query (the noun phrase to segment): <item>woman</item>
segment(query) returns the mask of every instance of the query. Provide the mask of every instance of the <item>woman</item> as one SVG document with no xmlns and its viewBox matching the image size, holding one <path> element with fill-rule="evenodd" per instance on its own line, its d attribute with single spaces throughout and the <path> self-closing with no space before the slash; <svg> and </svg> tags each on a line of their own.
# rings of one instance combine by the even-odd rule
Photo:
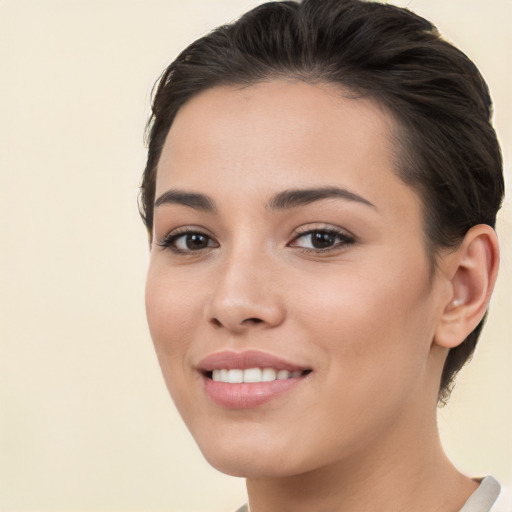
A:
<svg viewBox="0 0 512 512">
<path fill-rule="evenodd" d="M 146 299 L 149 327 L 167 386 L 184 420 L 208 461 L 222 472 L 247 478 L 250 512 L 293 511 L 489 511 L 500 489 L 491 476 L 479 483 L 458 472 L 443 452 L 436 427 L 436 404 L 447 399 L 455 375 L 474 351 L 498 271 L 499 251 L 493 225 L 504 194 L 500 148 L 489 120 L 491 107 L 487 86 L 469 58 L 441 39 L 432 24 L 402 8 L 356 0 L 307 0 L 265 4 L 190 45 L 166 70 L 156 91 L 150 128 L 148 160 L 142 182 L 141 211 L 149 233 L 151 252 Z"/>
</svg>

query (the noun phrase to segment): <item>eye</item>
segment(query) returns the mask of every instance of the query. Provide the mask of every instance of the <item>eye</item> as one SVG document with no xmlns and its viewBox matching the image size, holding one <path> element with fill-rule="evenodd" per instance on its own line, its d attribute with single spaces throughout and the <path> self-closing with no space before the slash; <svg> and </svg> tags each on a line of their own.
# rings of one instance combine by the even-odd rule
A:
<svg viewBox="0 0 512 512">
<path fill-rule="evenodd" d="M 289 246 L 297 247 L 313 251 L 326 251 L 332 249 L 334 249 L 354 243 L 354 238 L 346 233 L 332 229 L 318 229 L 314 230 L 310 230 L 297 236 Z"/>
<path fill-rule="evenodd" d="M 186 253 L 195 252 L 214 247 L 218 247 L 218 243 L 211 237 L 203 233 L 195 231 L 182 231 L 178 233 L 172 232 L 157 244 L 168 249 L 176 253 Z"/>
</svg>

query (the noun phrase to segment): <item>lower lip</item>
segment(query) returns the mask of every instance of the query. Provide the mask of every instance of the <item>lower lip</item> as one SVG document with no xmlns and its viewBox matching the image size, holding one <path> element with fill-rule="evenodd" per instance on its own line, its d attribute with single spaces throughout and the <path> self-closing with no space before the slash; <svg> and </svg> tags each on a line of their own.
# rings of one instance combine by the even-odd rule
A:
<svg viewBox="0 0 512 512">
<path fill-rule="evenodd" d="M 210 378 L 204 376 L 205 391 L 211 400 L 222 407 L 232 409 L 246 409 L 256 407 L 264 404 L 291 390 L 299 384 L 305 377 L 276 380 L 268 382 L 250 383 L 229 383 L 214 381 Z"/>
</svg>

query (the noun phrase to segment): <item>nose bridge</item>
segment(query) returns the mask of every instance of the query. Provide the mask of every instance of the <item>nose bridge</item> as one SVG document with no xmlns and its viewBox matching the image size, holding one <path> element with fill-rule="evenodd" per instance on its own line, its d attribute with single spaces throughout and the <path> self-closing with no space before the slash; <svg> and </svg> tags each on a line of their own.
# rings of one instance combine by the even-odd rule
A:
<svg viewBox="0 0 512 512">
<path fill-rule="evenodd" d="M 217 270 L 217 274 L 209 305 L 207 309 L 207 320 L 217 326 L 222 326 L 233 331 L 240 331 L 256 325 L 269 327 L 279 325 L 284 317 L 284 312 L 275 283 L 276 263 L 263 245 L 252 242 L 240 242 L 227 250 Z"/>
</svg>

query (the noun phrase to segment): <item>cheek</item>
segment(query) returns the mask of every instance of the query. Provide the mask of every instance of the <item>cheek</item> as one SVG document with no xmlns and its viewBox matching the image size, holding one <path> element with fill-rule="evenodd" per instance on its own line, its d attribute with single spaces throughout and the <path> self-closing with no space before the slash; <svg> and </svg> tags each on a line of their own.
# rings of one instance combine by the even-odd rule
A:
<svg viewBox="0 0 512 512">
<path fill-rule="evenodd" d="M 193 305 L 197 303 L 193 296 L 194 287 L 186 286 L 178 276 L 174 276 L 164 269 L 160 269 L 158 265 L 150 263 L 146 284 L 145 298 L 147 319 L 152 339 L 161 365 L 164 357 L 168 364 L 181 357 L 188 347 L 192 333 L 191 326 L 198 317 Z"/>
<path fill-rule="evenodd" d="M 158 264 L 150 263 L 146 285 L 145 301 L 148 324 L 158 360 L 165 383 L 172 398 L 181 414 L 185 417 L 190 413 L 190 407 L 194 402 L 194 398 L 191 394 L 190 387 L 187 383 L 191 373 L 191 367 L 188 359 L 195 334 L 194 328 L 198 323 L 197 299 L 193 295 L 194 287 L 189 286 L 181 279 L 165 268 L 159 268 Z"/>
<path fill-rule="evenodd" d="M 389 368 L 421 363 L 426 360 L 433 333 L 434 318 L 428 313 L 430 288 L 427 275 L 418 264 L 409 269 L 403 261 L 396 269 L 384 268 L 380 265 L 364 265 L 365 272 L 359 272 L 352 267 L 350 271 L 335 269 L 324 277 L 316 275 L 309 283 L 301 283 L 308 288 L 308 293 L 294 294 L 297 298 L 297 318 L 304 328 L 312 331 L 312 342 L 324 347 L 325 352 L 329 352 L 332 365 L 336 360 L 346 373 L 354 376 L 366 368 L 373 375 L 372 371 L 385 372 Z"/>
<path fill-rule="evenodd" d="M 301 297 L 300 311 L 296 315 L 302 323 L 301 330 L 308 330 L 310 343 L 323 351 L 322 368 L 318 375 L 325 393 L 319 395 L 318 408 L 315 412 L 331 433 L 336 432 L 340 444 L 351 438 L 350 444 L 356 441 L 353 432 L 358 431 L 358 439 L 368 442 L 374 435 L 393 423 L 400 414 L 423 393 L 427 376 L 427 367 L 432 327 L 425 310 L 428 305 L 425 301 L 426 284 L 412 274 L 378 281 L 377 276 L 333 275 L 322 293 L 310 293 Z M 333 447 L 326 442 L 326 452 Z M 339 435 L 342 429 L 346 435 Z"/>
</svg>

